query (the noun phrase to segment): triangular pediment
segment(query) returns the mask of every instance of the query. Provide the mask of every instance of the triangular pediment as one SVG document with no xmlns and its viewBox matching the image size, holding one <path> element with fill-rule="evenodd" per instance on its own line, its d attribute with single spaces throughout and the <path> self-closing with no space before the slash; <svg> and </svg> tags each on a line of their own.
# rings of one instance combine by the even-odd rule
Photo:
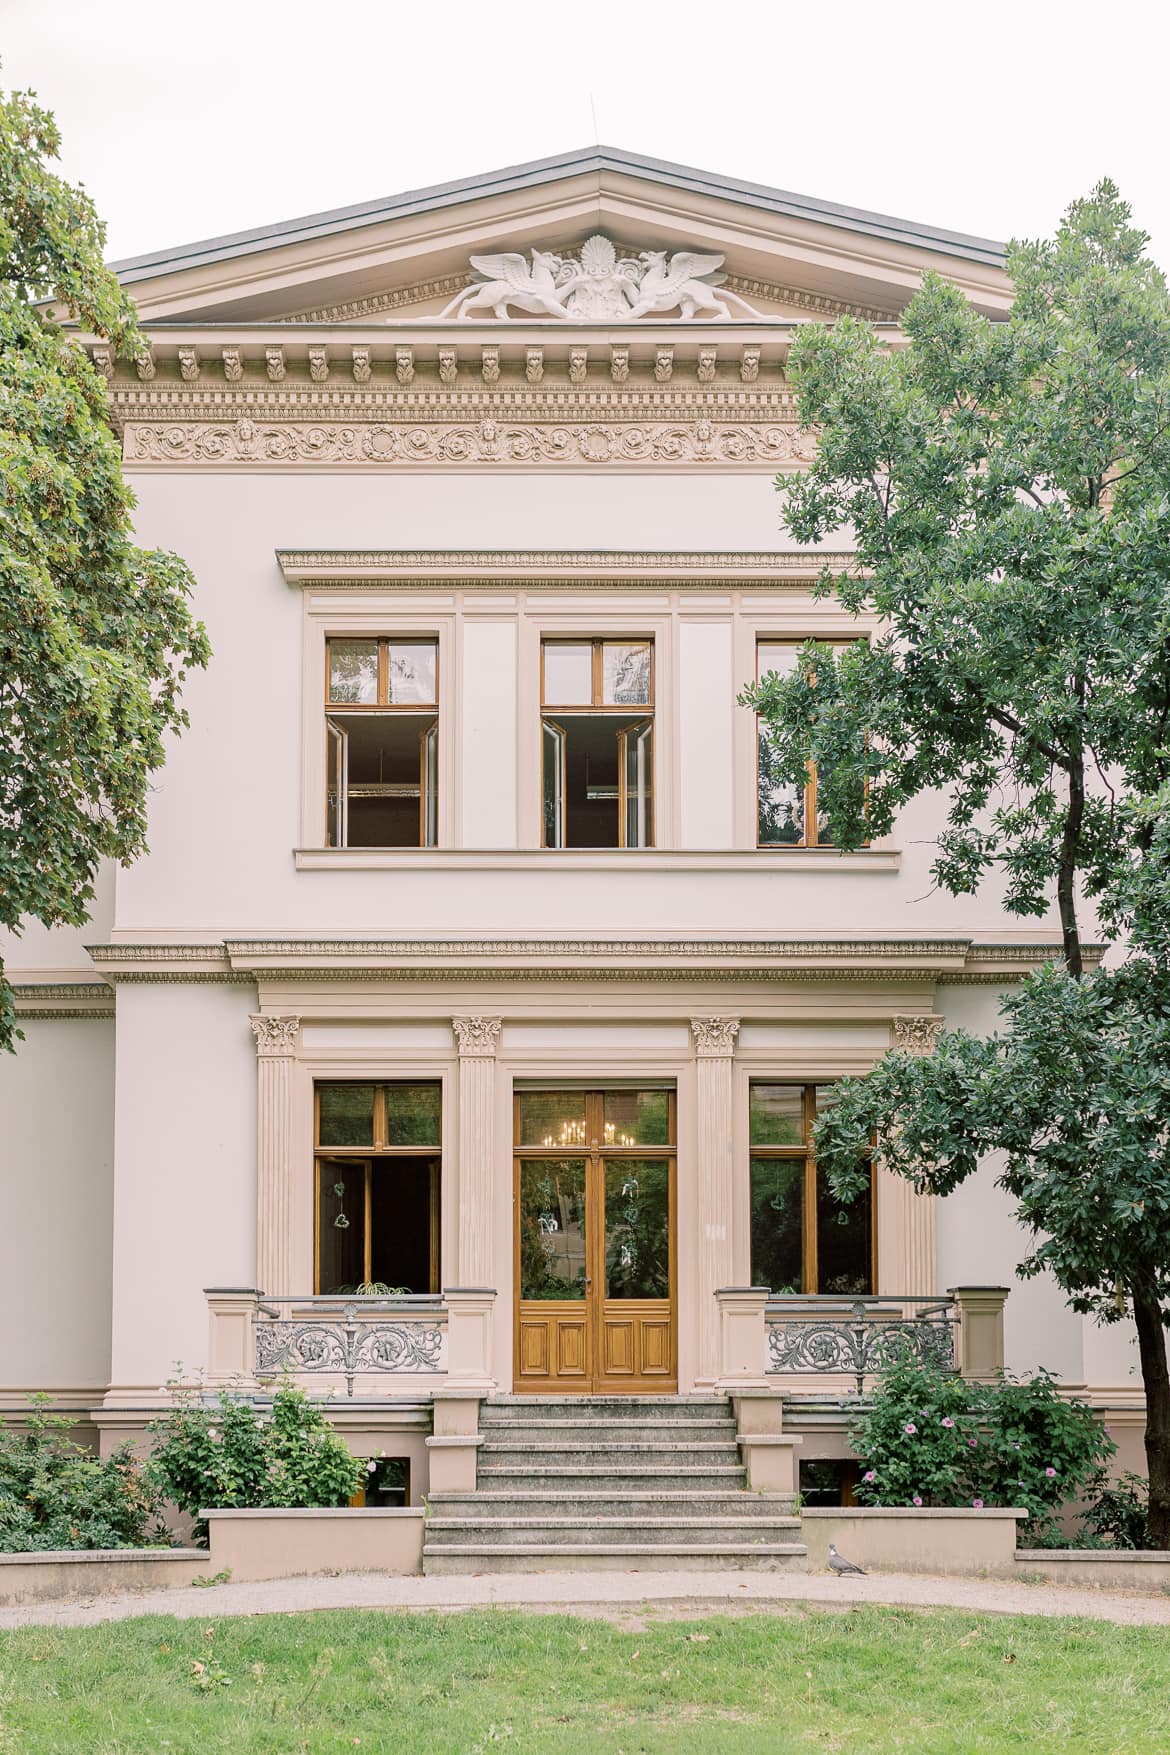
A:
<svg viewBox="0 0 1170 1755">
<path fill-rule="evenodd" d="M 114 265 L 148 321 L 192 323 L 396 324 L 441 318 L 464 289 L 486 276 L 471 267 L 472 256 L 519 260 L 532 276 L 534 251 L 560 265 L 545 276 L 558 287 L 550 309 L 534 296 L 526 310 L 508 306 L 502 319 L 556 320 L 565 297 L 574 307 L 562 313 L 578 321 L 611 322 L 651 311 L 658 319 L 687 316 L 686 308 L 663 306 L 671 264 L 690 258 L 708 265 L 699 280 L 731 296 L 692 312 L 696 318 L 752 314 L 774 321 L 857 313 L 879 320 L 896 318 L 927 268 L 934 268 L 959 284 L 979 308 L 999 313 L 1008 301 L 1002 245 L 603 148 L 591 149 L 365 204 L 159 252 Z M 598 237 L 612 246 L 621 297 L 606 289 L 605 260 L 580 254 Z M 496 320 L 490 308 L 476 308 L 478 319 Z"/>
</svg>

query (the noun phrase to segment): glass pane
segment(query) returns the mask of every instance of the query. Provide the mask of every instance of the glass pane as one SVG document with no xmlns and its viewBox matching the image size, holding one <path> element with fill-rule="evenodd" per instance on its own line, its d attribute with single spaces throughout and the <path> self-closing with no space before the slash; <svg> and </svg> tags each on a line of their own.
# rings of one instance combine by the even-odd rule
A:
<svg viewBox="0 0 1170 1755">
<path fill-rule="evenodd" d="M 544 667 L 544 702 L 551 705 L 590 705 L 592 701 L 592 646 L 590 642 L 570 643 L 558 642 L 545 642 L 543 647 Z"/>
<path fill-rule="evenodd" d="M 321 1160 L 319 1165 L 318 1262 L 318 1288 L 322 1295 L 350 1292 L 364 1280 L 365 1165 L 361 1161 Z"/>
<path fill-rule="evenodd" d="M 625 734 L 625 772 L 626 806 L 625 842 L 627 847 L 643 848 L 652 845 L 651 789 L 652 785 L 652 724 L 648 719 L 629 728 Z"/>
<path fill-rule="evenodd" d="M 319 1123 L 318 1144 L 326 1146 L 371 1146 L 374 1142 L 373 1132 L 374 1086 L 353 1084 L 322 1084 L 318 1086 L 319 1100 Z"/>
<path fill-rule="evenodd" d="M 804 1159 L 752 1159 L 750 1165 L 751 1207 L 751 1276 L 753 1285 L 767 1286 L 774 1293 L 799 1293 L 803 1290 L 802 1269 L 803 1243 L 803 1192 L 805 1165 Z"/>
<path fill-rule="evenodd" d="M 804 840 L 805 788 L 793 786 L 782 779 L 776 750 L 767 727 L 762 719 L 757 719 L 758 760 L 758 840 L 761 845 L 800 845 Z"/>
<path fill-rule="evenodd" d="M 561 728 L 547 721 L 543 724 L 542 747 L 543 777 L 543 846 L 551 848 L 561 848 L 564 844 L 564 763 L 565 735 Z"/>
<path fill-rule="evenodd" d="M 669 1092 L 665 1090 L 611 1090 L 604 1093 L 604 1144 L 621 1147 L 632 1146 L 664 1145 L 669 1143 Z"/>
<path fill-rule="evenodd" d="M 846 1206 L 832 1196 L 826 1176 L 817 1173 L 817 1223 L 818 1291 L 822 1294 L 866 1295 L 872 1292 L 871 1265 L 871 1200 L 868 1190 Z"/>
<path fill-rule="evenodd" d="M 801 1146 L 804 1142 L 802 1111 L 803 1086 L 754 1083 L 750 1086 L 749 1105 L 749 1139 L 752 1146 Z"/>
<path fill-rule="evenodd" d="M 584 1300 L 586 1268 L 585 1235 L 585 1188 L 586 1166 L 585 1159 L 522 1160 L 520 1168 L 520 1297 L 535 1300 Z"/>
<path fill-rule="evenodd" d="M 605 642 L 603 649 L 603 703 L 607 705 L 648 705 L 651 701 L 650 679 L 651 663 L 651 646 L 649 642 Z"/>
<path fill-rule="evenodd" d="M 438 802 L 438 722 L 437 719 L 423 735 L 421 756 L 422 766 L 422 781 L 424 800 L 423 845 L 430 847 L 437 846 Z"/>
<path fill-rule="evenodd" d="M 440 1141 L 441 1086 L 437 1081 L 418 1084 L 395 1083 L 385 1086 L 387 1144 L 393 1146 L 438 1146 Z"/>
<path fill-rule="evenodd" d="M 759 642 L 757 649 L 757 677 L 761 680 L 770 673 L 776 673 L 783 676 L 791 675 L 796 669 L 799 646 L 793 643 Z"/>
<path fill-rule="evenodd" d="M 344 807 L 346 733 L 331 721 L 327 721 L 327 788 L 326 811 L 326 846 L 334 847 L 345 845 L 345 812 Z"/>
<path fill-rule="evenodd" d="M 419 704 L 430 705 L 436 702 L 437 647 L 435 642 L 402 642 L 394 641 L 389 644 L 388 661 L 388 678 L 389 702 L 393 705 Z"/>
<path fill-rule="evenodd" d="M 378 640 L 345 640 L 335 639 L 329 641 L 329 697 L 332 702 L 351 704 L 377 704 L 377 666 Z"/>
<path fill-rule="evenodd" d="M 523 1146 L 540 1146 L 559 1149 L 579 1147 L 585 1143 L 585 1094 L 580 1091 L 537 1091 L 521 1093 L 519 1098 L 520 1118 L 518 1143 Z"/>
<path fill-rule="evenodd" d="M 608 1160 L 605 1165 L 606 1232 L 605 1236 L 606 1296 L 610 1298 L 665 1299 L 670 1295 L 669 1254 L 669 1164 L 665 1159 Z"/>
</svg>

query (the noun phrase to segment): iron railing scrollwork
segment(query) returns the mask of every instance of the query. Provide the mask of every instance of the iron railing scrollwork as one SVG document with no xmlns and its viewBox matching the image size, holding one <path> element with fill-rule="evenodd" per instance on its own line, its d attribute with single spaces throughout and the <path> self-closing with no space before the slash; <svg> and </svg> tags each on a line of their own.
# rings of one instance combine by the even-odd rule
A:
<svg viewBox="0 0 1170 1755">
<path fill-rule="evenodd" d="M 305 1309 L 319 1302 L 313 1299 L 265 1299 L 258 1308 L 255 1330 L 255 1375 L 260 1380 L 285 1373 L 326 1375 L 345 1378 L 347 1396 L 353 1398 L 355 1378 L 361 1374 L 441 1373 L 445 1371 L 444 1330 L 437 1319 L 442 1310 L 437 1299 L 419 1299 L 418 1303 L 427 1307 L 416 1315 L 396 1300 L 383 1317 L 368 1309 L 368 1304 L 380 1305 L 382 1301 L 362 1300 L 362 1307 L 348 1302 L 339 1307 L 336 1300 L 325 1301 L 326 1309 Z M 280 1306 L 293 1307 L 283 1314 Z"/>
<path fill-rule="evenodd" d="M 767 1374 L 797 1373 L 854 1376 L 858 1396 L 864 1393 L 865 1379 L 877 1377 L 906 1360 L 945 1370 L 955 1369 L 954 1309 L 951 1300 L 901 1298 L 860 1300 L 834 1309 L 817 1300 L 778 1300 L 767 1306 Z"/>
</svg>

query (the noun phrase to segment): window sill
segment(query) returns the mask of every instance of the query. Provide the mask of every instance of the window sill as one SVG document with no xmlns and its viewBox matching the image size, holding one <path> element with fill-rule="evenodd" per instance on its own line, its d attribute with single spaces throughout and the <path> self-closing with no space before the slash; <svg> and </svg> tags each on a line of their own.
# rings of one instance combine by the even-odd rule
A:
<svg viewBox="0 0 1170 1755">
<path fill-rule="evenodd" d="M 295 869 L 308 871 L 369 870 L 520 870 L 663 871 L 815 872 L 898 872 L 901 856 L 897 848 L 868 848 L 845 854 L 825 847 L 734 850 L 702 849 L 469 849 L 465 848 L 325 849 L 294 849 Z"/>
</svg>

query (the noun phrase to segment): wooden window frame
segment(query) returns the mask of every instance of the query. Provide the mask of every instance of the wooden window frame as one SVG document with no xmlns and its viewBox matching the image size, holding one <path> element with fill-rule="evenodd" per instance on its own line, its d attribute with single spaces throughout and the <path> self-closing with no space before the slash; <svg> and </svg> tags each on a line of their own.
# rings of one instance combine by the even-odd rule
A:
<svg viewBox="0 0 1170 1755">
<path fill-rule="evenodd" d="M 633 717 L 650 721 L 650 744 L 649 837 L 643 847 L 654 848 L 657 841 L 657 815 L 655 757 L 656 642 L 653 635 L 630 634 L 602 636 L 580 634 L 542 636 L 540 642 L 541 796 L 540 824 L 542 850 L 564 850 L 546 839 L 543 802 L 544 774 L 544 728 L 547 723 L 564 738 L 565 730 L 562 721 L 568 718 L 597 717 Z M 604 649 L 608 644 L 628 646 L 645 645 L 650 649 L 648 700 L 641 704 L 604 702 Z M 545 648 L 553 645 L 591 647 L 591 702 L 564 704 L 546 699 Z M 625 734 L 619 733 L 618 768 L 618 850 L 627 849 L 627 783 Z M 563 745 L 560 794 L 564 811 L 565 784 Z"/>
<path fill-rule="evenodd" d="M 804 791 L 804 834 L 800 840 L 789 842 L 760 840 L 760 728 L 761 715 L 757 712 L 755 716 L 756 725 L 755 746 L 755 828 L 757 849 L 764 852 L 797 850 L 820 847 L 835 847 L 833 842 L 820 839 L 818 814 L 816 763 L 809 761 Z M 797 650 L 811 640 L 837 648 L 859 643 L 865 636 L 848 639 L 818 633 L 796 636 L 758 631 L 755 640 L 756 665 L 755 674 L 757 684 L 760 679 L 760 648 L 765 645 L 787 647 Z"/>
<path fill-rule="evenodd" d="M 440 640 L 437 633 L 401 634 L 346 633 L 325 636 L 324 696 L 325 746 L 325 816 L 327 837 L 329 818 L 329 743 L 332 719 L 339 714 L 377 717 L 430 715 L 430 721 L 419 734 L 419 780 L 418 839 L 415 845 L 422 849 L 438 846 L 438 807 L 436 803 L 435 842 L 427 841 L 428 788 L 424 745 L 433 730 L 439 727 L 441 688 L 440 665 Z M 335 643 L 372 643 L 377 645 L 376 701 L 357 703 L 335 701 L 331 695 L 331 647 Z M 434 697 L 431 703 L 394 703 L 389 701 L 389 651 L 391 646 L 432 646 L 434 654 Z M 434 762 L 436 802 L 438 796 L 439 749 L 436 743 Z M 343 808 L 339 795 L 337 819 L 339 825 L 348 818 L 348 807 Z M 350 846 L 347 829 L 345 839 L 332 844 L 342 848 Z M 343 782 L 339 776 L 339 793 Z"/>
<path fill-rule="evenodd" d="M 313 1080 L 313 1133 L 314 1147 L 313 1274 L 314 1296 L 320 1296 L 320 1233 L 321 1173 L 323 1161 L 341 1160 L 364 1165 L 363 1194 L 363 1278 L 369 1283 L 372 1269 L 372 1195 L 374 1163 L 396 1159 L 429 1159 L 429 1290 L 432 1295 L 441 1291 L 441 1193 L 443 1121 L 442 1082 L 437 1079 L 395 1079 L 360 1077 Z M 431 1084 L 440 1090 L 439 1143 L 433 1146 L 396 1146 L 387 1144 L 385 1086 Z M 320 1142 L 320 1093 L 322 1086 L 374 1085 L 373 1145 L 324 1147 Z"/>
<path fill-rule="evenodd" d="M 846 1296 L 842 1294 L 821 1294 L 818 1289 L 818 1238 L 817 1163 L 811 1135 L 816 1116 L 816 1092 L 833 1081 L 825 1080 L 808 1083 L 776 1076 L 752 1076 L 749 1082 L 748 1152 L 749 1162 L 749 1204 L 751 1199 L 750 1166 L 755 1159 L 803 1162 L 801 1233 L 802 1255 L 802 1296 Z M 788 1146 L 751 1144 L 751 1089 L 763 1085 L 777 1085 L 801 1089 L 801 1144 Z M 877 1193 L 876 1171 L 871 1159 L 870 1172 L 869 1276 L 871 1291 L 863 1296 L 878 1296 Z"/>
</svg>

